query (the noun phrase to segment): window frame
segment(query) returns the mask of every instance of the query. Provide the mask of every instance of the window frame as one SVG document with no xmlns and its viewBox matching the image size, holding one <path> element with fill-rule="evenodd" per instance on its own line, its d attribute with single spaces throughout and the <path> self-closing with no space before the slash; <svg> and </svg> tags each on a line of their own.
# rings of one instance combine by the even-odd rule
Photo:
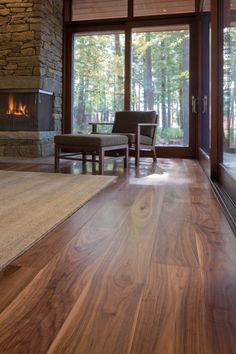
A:
<svg viewBox="0 0 236 354">
<path fill-rule="evenodd" d="M 190 43 L 190 57 L 192 61 L 190 65 L 190 77 L 191 87 L 189 87 L 190 95 L 196 97 L 198 93 L 197 80 L 197 64 L 198 58 L 197 45 L 198 41 L 197 32 L 197 14 L 193 13 L 172 15 L 164 15 L 140 17 L 134 18 L 132 15 L 132 0 L 129 3 L 129 17 L 124 19 L 117 19 L 95 20 L 75 22 L 68 21 L 68 16 L 64 26 L 64 43 L 65 47 L 64 68 L 64 77 L 63 104 L 64 108 L 63 117 L 63 133 L 71 133 L 72 129 L 72 85 L 73 79 L 72 75 L 73 61 L 73 35 L 76 33 L 93 33 L 97 31 L 102 32 L 107 32 L 116 30 L 124 31 L 125 35 L 125 83 L 124 110 L 130 110 L 131 100 L 131 47 L 132 29 L 139 27 L 171 26 L 172 25 L 189 25 L 191 38 Z M 196 114 L 192 114 L 190 106 L 189 129 L 189 147 L 167 146 L 157 146 L 159 156 L 168 157 L 196 158 L 196 143 L 198 134 Z M 66 14 L 70 13 L 67 8 Z"/>
</svg>

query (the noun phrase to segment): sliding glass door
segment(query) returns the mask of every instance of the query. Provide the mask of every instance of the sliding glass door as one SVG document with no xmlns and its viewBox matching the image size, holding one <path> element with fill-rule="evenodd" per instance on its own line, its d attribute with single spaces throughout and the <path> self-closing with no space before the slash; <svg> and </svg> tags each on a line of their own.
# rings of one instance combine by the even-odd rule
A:
<svg viewBox="0 0 236 354">
<path fill-rule="evenodd" d="M 109 30 L 109 25 L 106 29 L 86 32 L 74 33 L 72 39 L 73 52 L 72 57 L 72 98 L 71 123 L 70 130 L 74 133 L 80 132 L 87 133 L 91 131 L 90 122 L 113 122 L 115 113 L 124 109 L 138 111 L 155 110 L 159 117 L 157 133 L 157 149 L 159 149 L 159 156 L 168 156 L 167 149 L 173 149 L 168 155 L 172 155 L 175 148 L 174 156 L 187 157 L 194 156 L 195 118 L 197 112 L 196 89 L 193 93 L 192 87 L 193 77 L 196 72 L 194 65 L 194 44 L 191 44 L 193 34 L 194 20 L 191 24 L 185 23 L 181 24 L 174 20 L 172 25 L 149 25 L 143 24 L 141 28 L 136 21 L 135 26 L 128 26 L 123 30 Z M 109 132 L 111 127 L 107 126 L 102 131 Z"/>
<path fill-rule="evenodd" d="M 221 38 L 222 65 L 221 70 L 222 76 L 221 89 L 222 95 L 220 105 L 222 108 L 220 112 L 221 116 L 219 133 L 220 135 L 218 169 L 219 181 L 222 188 L 227 195 L 234 204 L 235 208 L 236 198 L 236 2 L 231 0 L 222 0 L 221 5 Z"/>
<path fill-rule="evenodd" d="M 190 60 L 190 30 L 188 25 L 176 25 L 172 26 L 145 28 L 137 28 L 132 31 L 132 88 L 131 110 L 155 110 L 159 116 L 159 124 L 157 132 L 157 146 L 168 146 L 189 147 L 189 102 L 190 90 L 189 86 Z"/>
</svg>

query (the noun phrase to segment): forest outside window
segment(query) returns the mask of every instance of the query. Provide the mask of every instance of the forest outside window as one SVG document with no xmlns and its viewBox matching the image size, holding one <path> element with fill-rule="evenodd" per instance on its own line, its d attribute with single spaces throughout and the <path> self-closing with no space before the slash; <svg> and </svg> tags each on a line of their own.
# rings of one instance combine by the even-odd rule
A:
<svg viewBox="0 0 236 354">
<path fill-rule="evenodd" d="M 124 47 L 125 39 L 124 34 L 120 32 L 106 34 L 79 34 L 74 36 L 73 81 L 73 124 L 72 129 L 73 133 L 81 132 L 86 133 L 90 132 L 89 122 L 112 122 L 114 119 L 115 112 L 124 109 Z M 104 127 L 105 132 L 109 132 L 109 127 Z"/>
<path fill-rule="evenodd" d="M 155 110 L 159 117 L 157 133 L 157 146 L 176 146 L 185 147 L 189 146 L 189 70 L 190 32 L 188 24 L 161 27 L 145 28 L 136 28 L 132 33 L 131 44 L 131 110 L 138 111 Z M 73 133 L 81 132 L 88 133 L 92 129 L 88 122 L 113 122 L 115 112 L 124 110 L 125 82 L 125 34 L 121 32 L 114 33 L 80 34 L 74 35 L 73 80 L 73 120 L 72 129 Z M 103 125 L 102 131 L 109 132 L 111 127 Z"/>
<path fill-rule="evenodd" d="M 147 29 L 134 29 L 132 36 L 132 89 L 131 110 L 155 110 L 159 116 L 159 125 L 157 131 L 157 144 L 163 146 L 169 145 L 188 146 L 189 142 L 189 66 L 190 36 L 189 25 L 177 26 L 158 27 Z"/>
</svg>

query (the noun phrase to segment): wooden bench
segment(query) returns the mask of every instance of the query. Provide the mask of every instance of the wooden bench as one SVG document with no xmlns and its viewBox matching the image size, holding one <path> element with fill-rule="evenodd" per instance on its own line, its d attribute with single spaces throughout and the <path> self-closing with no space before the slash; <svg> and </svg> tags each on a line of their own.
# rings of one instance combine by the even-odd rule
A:
<svg viewBox="0 0 236 354">
<path fill-rule="evenodd" d="M 85 163 L 87 161 L 99 162 L 99 173 L 102 174 L 104 173 L 104 159 L 105 153 L 116 150 L 120 156 L 124 156 L 124 167 L 127 168 L 128 166 L 128 139 L 126 136 L 114 134 L 64 134 L 55 136 L 54 140 L 55 146 L 55 170 L 58 171 L 59 169 L 59 163 L 60 159 L 81 160 Z M 88 159 L 86 155 L 92 155 L 92 159 Z M 62 152 L 62 150 L 66 150 L 71 151 L 68 153 Z M 96 155 L 100 156 L 99 157 L 98 161 L 96 159 Z M 82 155 L 82 158 L 78 157 Z"/>
</svg>

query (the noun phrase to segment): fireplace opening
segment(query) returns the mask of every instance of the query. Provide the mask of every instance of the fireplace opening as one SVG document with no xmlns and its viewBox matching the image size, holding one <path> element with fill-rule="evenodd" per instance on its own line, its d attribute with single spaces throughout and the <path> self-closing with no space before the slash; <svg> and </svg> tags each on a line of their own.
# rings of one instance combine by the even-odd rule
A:
<svg viewBox="0 0 236 354">
<path fill-rule="evenodd" d="M 52 105 L 53 93 L 41 90 L 10 90 L 8 91 L 0 91 L 0 131 L 49 131 L 53 130 L 52 113 Z"/>
<path fill-rule="evenodd" d="M 8 100 L 8 106 L 7 115 L 14 116 L 24 116 L 28 117 L 28 112 L 27 105 L 23 103 L 20 101 L 18 102 L 14 100 L 14 96 L 11 94 L 10 93 Z"/>
</svg>

